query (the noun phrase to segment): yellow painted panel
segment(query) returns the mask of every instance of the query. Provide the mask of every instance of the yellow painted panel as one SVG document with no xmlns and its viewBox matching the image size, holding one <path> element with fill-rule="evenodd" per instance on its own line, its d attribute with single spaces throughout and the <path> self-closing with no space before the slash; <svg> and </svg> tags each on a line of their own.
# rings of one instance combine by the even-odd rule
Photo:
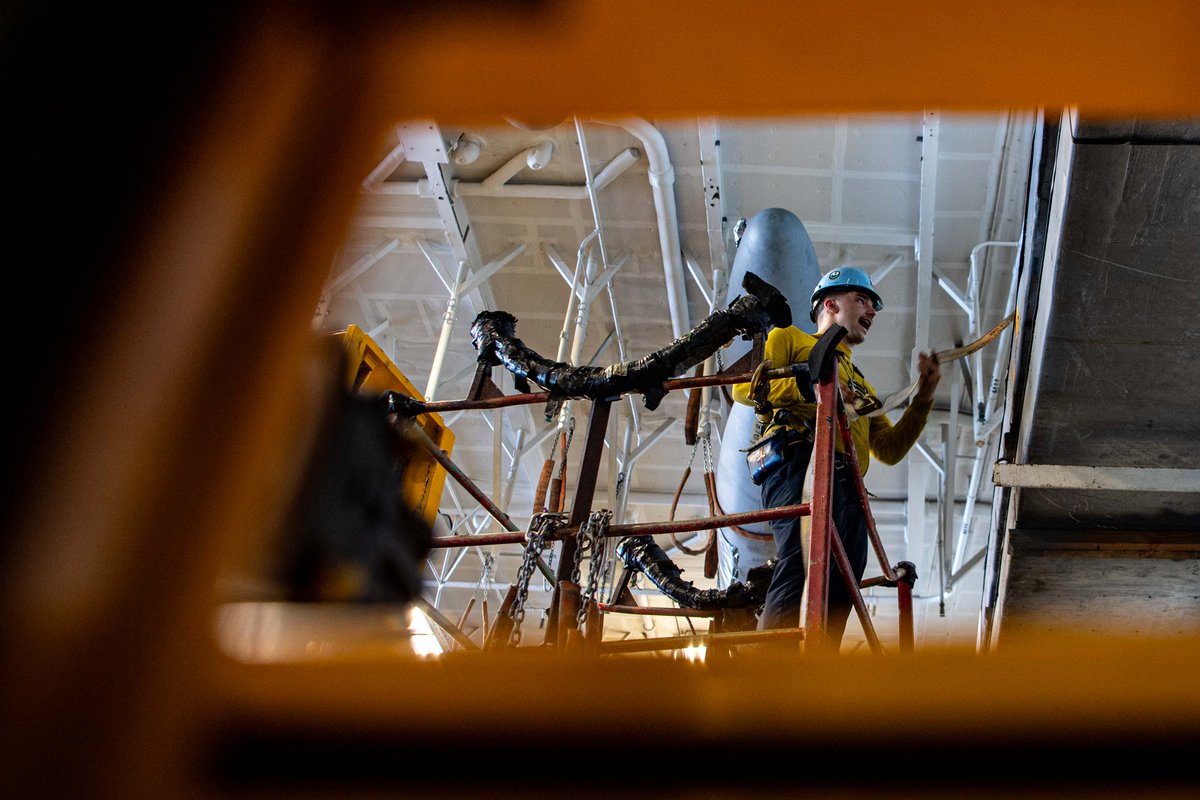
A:
<svg viewBox="0 0 1200 800">
<path fill-rule="evenodd" d="M 399 392 L 418 399 L 423 399 L 423 395 L 391 360 L 377 343 L 358 326 L 351 325 L 346 329 L 333 334 L 342 340 L 348 354 L 346 380 L 346 388 L 368 394 L 382 394 L 387 391 Z M 401 470 L 402 494 L 407 505 L 432 527 L 436 516 L 446 477 L 446 470 L 430 455 L 422 451 L 411 453 Z M 455 435 L 445 424 L 441 416 L 435 413 L 419 415 L 417 422 L 433 442 L 449 456 L 452 452 Z"/>
</svg>

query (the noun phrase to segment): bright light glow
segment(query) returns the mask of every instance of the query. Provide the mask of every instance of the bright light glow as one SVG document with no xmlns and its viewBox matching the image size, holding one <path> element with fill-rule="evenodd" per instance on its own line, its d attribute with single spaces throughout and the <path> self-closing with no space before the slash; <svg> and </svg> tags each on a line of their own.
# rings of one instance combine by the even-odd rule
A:
<svg viewBox="0 0 1200 800">
<path fill-rule="evenodd" d="M 706 647 L 702 646 L 696 646 L 692 645 L 687 647 L 682 650 L 683 657 L 689 661 L 696 662 L 704 662 L 706 653 Z"/>
<path fill-rule="evenodd" d="M 440 641 L 434 633 L 426 616 L 419 608 L 414 607 L 409 610 L 409 631 L 411 644 L 415 654 L 419 656 L 437 656 L 444 652 Z"/>
</svg>

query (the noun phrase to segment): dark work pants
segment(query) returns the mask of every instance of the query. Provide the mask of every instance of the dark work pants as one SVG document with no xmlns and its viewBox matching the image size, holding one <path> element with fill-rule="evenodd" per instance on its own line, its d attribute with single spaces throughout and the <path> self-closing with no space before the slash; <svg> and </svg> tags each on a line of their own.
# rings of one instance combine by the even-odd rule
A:
<svg viewBox="0 0 1200 800">
<path fill-rule="evenodd" d="M 776 546 L 778 560 L 766 594 L 765 603 L 758 624 L 759 629 L 801 627 L 800 611 L 807 570 L 807 559 L 802 545 L 800 516 L 770 521 L 770 526 Z M 832 515 L 835 526 L 850 562 L 856 581 L 861 582 L 866 563 L 868 547 L 868 530 L 850 465 L 834 468 Z M 761 487 L 763 508 L 771 508 L 802 503 L 805 478 L 811 456 L 812 442 L 795 444 L 787 460 L 766 478 Z M 831 647 L 840 643 L 852 605 L 851 596 L 836 566 L 832 550 L 829 554 L 827 637 Z M 837 463 L 843 463 L 839 455 Z"/>
</svg>

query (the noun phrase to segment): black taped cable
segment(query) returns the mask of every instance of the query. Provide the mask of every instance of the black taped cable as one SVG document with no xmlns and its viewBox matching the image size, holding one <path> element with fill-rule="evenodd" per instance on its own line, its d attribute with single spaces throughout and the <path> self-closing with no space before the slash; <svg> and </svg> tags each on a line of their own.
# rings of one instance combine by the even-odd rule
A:
<svg viewBox="0 0 1200 800">
<path fill-rule="evenodd" d="M 761 606 L 774 568 L 773 560 L 766 568 L 753 569 L 746 583 L 735 581 L 726 589 L 697 589 L 691 581 L 684 580 L 681 576 L 682 571 L 650 535 L 625 537 L 617 545 L 616 552 L 627 568 L 641 571 L 666 595 L 684 607 L 703 610 L 749 608 Z"/>
<path fill-rule="evenodd" d="M 478 353 L 478 362 L 487 366 L 504 365 L 517 379 L 533 381 L 556 398 L 611 399 L 630 392 L 642 393 L 647 410 L 655 410 L 666 393 L 664 382 L 698 365 L 738 335 L 750 337 L 772 327 L 786 327 L 791 324 L 791 312 L 785 297 L 775 288 L 751 272 L 746 272 L 741 285 L 748 294 L 739 296 L 725 309 L 716 311 L 686 334 L 668 345 L 637 360 L 601 367 L 576 366 L 544 358 L 515 336 L 516 317 L 505 311 L 484 311 L 478 314 L 471 327 L 472 341 Z"/>
</svg>

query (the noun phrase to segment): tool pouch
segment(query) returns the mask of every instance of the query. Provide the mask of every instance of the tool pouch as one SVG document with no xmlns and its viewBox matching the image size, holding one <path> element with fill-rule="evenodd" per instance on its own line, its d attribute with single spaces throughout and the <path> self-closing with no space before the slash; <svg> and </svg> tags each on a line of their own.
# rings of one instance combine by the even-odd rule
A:
<svg viewBox="0 0 1200 800">
<path fill-rule="evenodd" d="M 803 434 L 791 428 L 779 428 L 776 432 L 748 448 L 746 458 L 752 481 L 757 486 L 762 485 L 768 475 L 780 466 L 788 456 L 791 446 L 805 438 Z"/>
</svg>

